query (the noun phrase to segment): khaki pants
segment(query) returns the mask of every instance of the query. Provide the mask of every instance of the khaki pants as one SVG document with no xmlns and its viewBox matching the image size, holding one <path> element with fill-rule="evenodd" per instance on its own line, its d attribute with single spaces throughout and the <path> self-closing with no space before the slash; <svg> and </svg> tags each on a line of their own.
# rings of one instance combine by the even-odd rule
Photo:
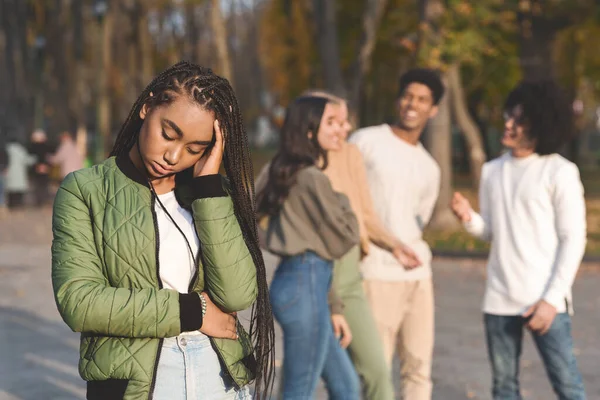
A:
<svg viewBox="0 0 600 400">
<path fill-rule="evenodd" d="M 352 333 L 352 339 L 348 351 L 362 382 L 364 400 L 394 400 L 394 388 L 389 368 L 370 305 L 365 297 L 362 278 L 359 269 L 360 250 L 357 246 L 334 264 L 334 270 L 333 285 L 345 305 L 343 313 Z"/>
<path fill-rule="evenodd" d="M 403 399 L 408 400 L 431 400 L 432 385 L 431 380 L 432 357 L 434 341 L 434 301 L 432 280 L 429 278 L 425 280 L 392 282 L 365 280 L 364 285 L 366 296 L 371 306 L 377 327 L 383 344 L 386 360 L 390 368 L 395 350 L 397 350 L 401 361 L 401 380 Z"/>
</svg>

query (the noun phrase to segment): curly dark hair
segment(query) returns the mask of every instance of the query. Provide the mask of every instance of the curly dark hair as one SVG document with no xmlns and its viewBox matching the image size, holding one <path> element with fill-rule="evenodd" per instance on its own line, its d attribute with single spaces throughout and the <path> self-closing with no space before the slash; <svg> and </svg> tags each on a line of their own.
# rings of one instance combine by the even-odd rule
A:
<svg viewBox="0 0 600 400">
<path fill-rule="evenodd" d="M 573 110 L 570 102 L 564 91 L 553 81 L 547 80 L 532 82 L 522 82 L 509 94 L 504 106 L 504 111 L 510 113 L 519 105 L 522 110 L 522 117 L 516 122 L 523 125 L 525 135 L 535 143 L 535 152 L 541 155 L 546 155 L 558 152 L 565 143 L 572 139 L 574 131 L 573 126 Z"/>
<path fill-rule="evenodd" d="M 321 96 L 300 96 L 287 109 L 284 123 L 282 127 L 279 148 L 270 165 L 266 185 L 257 195 L 257 215 L 262 216 L 273 216 L 278 214 L 289 193 L 291 187 L 295 184 L 297 173 L 303 168 L 314 165 L 321 159 L 323 163 L 320 167 L 325 169 L 327 165 L 327 153 L 319 144 L 317 136 L 324 111 L 327 104 L 333 102 L 332 100 Z"/>
<path fill-rule="evenodd" d="M 227 80 L 214 74 L 210 69 L 182 61 L 163 71 L 146 87 L 133 106 L 117 137 L 110 156 L 119 156 L 128 153 L 137 142 L 143 122 L 139 115 L 144 104 L 153 107 L 171 103 L 179 96 L 185 96 L 208 111 L 212 111 L 220 123 L 226 145 L 223 158 L 225 171 L 231 185 L 231 194 L 235 214 L 241 229 L 243 237 L 256 267 L 258 291 L 257 300 L 252 310 L 250 333 L 253 341 L 257 365 L 256 369 L 255 396 L 259 399 L 267 398 L 274 379 L 274 323 L 269 298 L 264 260 L 259 247 L 254 202 L 254 177 L 247 137 L 235 93 Z"/>
<path fill-rule="evenodd" d="M 434 105 L 438 105 L 444 94 L 445 88 L 440 78 L 439 73 L 431 69 L 421 68 L 414 68 L 404 73 L 399 80 L 398 97 L 402 97 L 405 90 L 411 83 L 420 83 L 428 87 L 431 91 Z"/>
</svg>

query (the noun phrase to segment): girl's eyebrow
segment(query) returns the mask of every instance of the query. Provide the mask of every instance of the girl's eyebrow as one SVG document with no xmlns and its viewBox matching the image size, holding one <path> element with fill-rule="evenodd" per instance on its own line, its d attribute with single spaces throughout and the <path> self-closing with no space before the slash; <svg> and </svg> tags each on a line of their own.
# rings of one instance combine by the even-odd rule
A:
<svg viewBox="0 0 600 400">
<path fill-rule="evenodd" d="M 184 137 L 183 131 L 180 129 L 176 123 L 166 118 L 162 120 L 167 124 L 175 131 L 177 135 L 180 139 Z M 209 145 L 213 142 L 211 141 L 194 141 L 190 143 L 192 144 L 203 145 Z"/>
</svg>

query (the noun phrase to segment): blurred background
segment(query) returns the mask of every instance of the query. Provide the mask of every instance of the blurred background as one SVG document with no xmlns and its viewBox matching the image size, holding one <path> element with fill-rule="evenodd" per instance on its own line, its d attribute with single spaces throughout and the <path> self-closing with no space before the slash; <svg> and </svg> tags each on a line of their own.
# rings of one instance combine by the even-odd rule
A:
<svg viewBox="0 0 600 400">
<path fill-rule="evenodd" d="M 51 143 L 57 144 L 61 131 L 76 133 L 77 144 L 89 164 L 103 160 L 135 99 L 156 73 L 183 58 L 210 67 L 233 82 L 255 152 L 255 166 L 257 170 L 271 157 L 287 102 L 308 88 L 326 88 L 349 98 L 355 127 L 392 121 L 398 76 L 412 66 L 426 66 L 441 70 L 448 90 L 438 117 L 431 124 L 423 141 L 443 169 L 443 185 L 439 203 L 427 236 L 434 247 L 441 250 L 486 250 L 484 245 L 461 233 L 446 206 L 454 186 L 474 197 L 481 163 L 500 154 L 499 136 L 502 131 L 502 106 L 506 94 L 519 80 L 544 77 L 557 79 L 571 96 L 576 117 L 577 136 L 564 151 L 564 155 L 579 164 L 588 194 L 590 219 L 590 252 L 600 252 L 600 234 L 597 230 L 600 207 L 593 199 L 599 193 L 600 125 L 600 0 L 142 0 L 0 0 L 0 144 L 12 136 L 27 142 L 33 130 L 44 129 Z"/>
<path fill-rule="evenodd" d="M 208 67 L 229 79 L 236 91 L 253 148 L 255 173 L 273 156 L 287 103 L 306 89 L 326 88 L 349 99 L 354 127 L 393 121 L 398 76 L 414 65 L 439 69 L 448 88 L 438 116 L 430 123 L 423 142 L 442 167 L 442 191 L 426 236 L 435 253 L 436 341 L 433 372 L 434 400 L 489 399 L 490 377 L 480 311 L 485 272 L 478 256 L 485 256 L 486 246 L 464 233 L 447 207 L 453 190 L 463 191 L 475 205 L 481 164 L 501 154 L 502 110 L 506 94 L 522 79 L 555 78 L 569 94 L 576 115 L 575 138 L 562 150 L 564 155 L 578 164 L 585 184 L 588 216 L 588 246 L 586 260 L 574 289 L 579 317 L 574 319 L 575 349 L 590 399 L 600 399 L 597 363 L 600 356 L 599 305 L 600 261 L 600 0 L 78 0 L 0 0 L 0 151 L 9 142 L 18 142 L 31 154 L 42 154 L 41 159 L 64 152 L 79 154 L 88 166 L 106 157 L 119 130 L 139 94 L 158 72 L 183 58 Z M 25 207 L 5 214 L 0 206 L 0 400 L 31 399 L 82 399 L 86 389 L 77 372 L 78 335 L 70 333 L 55 309 L 50 282 L 51 200 L 37 204 L 37 193 L 27 193 Z M 528 343 L 522 361 L 523 398 L 545 400 L 554 396 L 533 345 Z M 51 161 L 49 175 L 55 189 L 64 173 Z M 46 172 L 26 160 L 31 174 L 43 180 Z M 277 365 L 281 366 L 281 342 L 278 330 Z M 66 131 L 76 138 L 74 147 L 64 140 Z M 277 261 L 266 254 L 270 275 Z"/>
</svg>

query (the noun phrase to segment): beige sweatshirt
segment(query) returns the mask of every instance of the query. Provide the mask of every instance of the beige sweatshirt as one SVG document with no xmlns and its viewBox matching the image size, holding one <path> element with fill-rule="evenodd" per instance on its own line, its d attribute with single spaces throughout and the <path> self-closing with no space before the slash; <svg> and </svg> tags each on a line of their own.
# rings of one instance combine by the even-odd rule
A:
<svg viewBox="0 0 600 400">
<path fill-rule="evenodd" d="M 383 225 L 374 210 L 363 159 L 359 150 L 354 144 L 344 143 L 342 150 L 328 153 L 328 165 L 324 172 L 329 178 L 334 190 L 345 194 L 349 198 L 350 204 L 357 217 L 360 233 L 360 243 L 362 254 L 368 255 L 370 242 L 390 252 L 399 242 Z"/>
</svg>

